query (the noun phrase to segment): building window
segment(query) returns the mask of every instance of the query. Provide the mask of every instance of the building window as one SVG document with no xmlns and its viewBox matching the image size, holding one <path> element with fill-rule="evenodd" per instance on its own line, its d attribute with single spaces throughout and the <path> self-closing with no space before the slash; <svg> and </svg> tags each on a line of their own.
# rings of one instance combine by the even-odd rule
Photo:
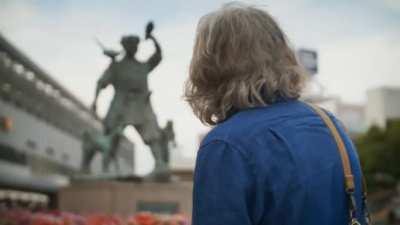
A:
<svg viewBox="0 0 400 225">
<path fill-rule="evenodd" d="M 13 126 L 13 120 L 9 117 L 0 117 L 0 127 L 2 131 L 9 132 L 12 130 Z"/>
<path fill-rule="evenodd" d="M 62 160 L 66 162 L 69 161 L 69 155 L 67 153 L 63 153 L 62 156 Z"/>
<path fill-rule="evenodd" d="M 33 150 L 35 150 L 37 148 L 37 144 L 32 140 L 28 139 L 25 144 L 26 144 L 27 147 Z"/>
<path fill-rule="evenodd" d="M 48 156 L 53 156 L 55 152 L 53 148 L 51 147 L 47 147 L 46 150 L 46 154 L 50 155 Z"/>
<path fill-rule="evenodd" d="M 7 83 L 4 83 L 1 88 L 3 89 L 1 90 L 7 93 L 10 92 L 12 87 L 11 88 L 11 84 Z"/>
</svg>

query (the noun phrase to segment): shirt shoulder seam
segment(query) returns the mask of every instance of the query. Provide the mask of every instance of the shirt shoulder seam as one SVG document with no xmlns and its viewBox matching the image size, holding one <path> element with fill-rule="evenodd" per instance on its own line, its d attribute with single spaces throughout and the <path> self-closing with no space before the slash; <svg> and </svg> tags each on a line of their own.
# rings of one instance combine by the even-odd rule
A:
<svg viewBox="0 0 400 225">
<path fill-rule="evenodd" d="M 237 151 L 241 154 L 246 158 L 248 158 L 248 154 L 247 154 L 241 149 L 237 146 L 234 145 L 234 144 L 227 140 L 222 138 L 216 138 L 212 140 L 211 140 L 204 144 L 200 146 L 199 155 L 200 153 L 202 148 L 204 148 L 209 145 L 213 143 L 219 142 L 224 144 L 228 146 L 231 149 L 235 151 Z"/>
</svg>

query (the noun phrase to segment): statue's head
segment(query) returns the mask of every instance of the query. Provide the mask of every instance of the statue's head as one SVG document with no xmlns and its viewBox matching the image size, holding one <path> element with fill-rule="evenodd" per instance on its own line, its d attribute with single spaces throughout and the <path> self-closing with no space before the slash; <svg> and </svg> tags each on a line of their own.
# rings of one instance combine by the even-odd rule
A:
<svg viewBox="0 0 400 225">
<path fill-rule="evenodd" d="M 121 40 L 121 44 L 123 47 L 126 53 L 133 56 L 136 54 L 138 47 L 139 41 L 140 43 L 140 39 L 138 36 L 134 35 L 130 35 L 126 36 L 123 36 Z"/>
</svg>

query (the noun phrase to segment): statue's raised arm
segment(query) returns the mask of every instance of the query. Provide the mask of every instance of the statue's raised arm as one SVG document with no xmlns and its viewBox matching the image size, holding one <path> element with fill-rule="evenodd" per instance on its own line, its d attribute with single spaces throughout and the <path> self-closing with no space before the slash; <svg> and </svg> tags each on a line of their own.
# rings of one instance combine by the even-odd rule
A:
<svg viewBox="0 0 400 225">
<path fill-rule="evenodd" d="M 152 34 L 152 30 L 154 29 L 154 25 L 153 22 L 149 22 L 146 27 L 146 31 L 145 36 L 146 39 L 151 39 L 153 42 L 155 47 L 155 51 L 152 56 L 148 59 L 147 63 L 149 67 L 149 71 L 153 70 L 161 61 L 162 59 L 161 48 L 158 42 Z"/>
</svg>

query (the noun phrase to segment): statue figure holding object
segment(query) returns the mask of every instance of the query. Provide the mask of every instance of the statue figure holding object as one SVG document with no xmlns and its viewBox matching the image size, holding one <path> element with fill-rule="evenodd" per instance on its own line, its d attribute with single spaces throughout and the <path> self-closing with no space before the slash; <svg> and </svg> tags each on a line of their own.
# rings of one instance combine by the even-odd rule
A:
<svg viewBox="0 0 400 225">
<path fill-rule="evenodd" d="M 132 125 L 140 135 L 145 144 L 149 146 L 155 161 L 155 168 L 152 174 L 165 174 L 168 172 L 167 157 L 164 155 L 168 154 L 168 144 L 163 137 L 163 129 L 160 128 L 155 114 L 150 101 L 151 91 L 149 90 L 148 79 L 149 74 L 158 66 L 161 61 L 162 57 L 160 45 L 152 33 L 154 26 L 152 22 L 149 22 L 146 28 L 145 39 L 150 40 L 154 43 L 155 51 L 147 61 L 143 62 L 137 60 L 136 55 L 140 40 L 139 36 L 134 35 L 130 35 L 122 37 L 121 42 L 124 52 L 122 59 L 118 60 L 116 58 L 119 54 L 119 52 L 108 50 L 103 48 L 103 52 L 111 58 L 111 63 L 98 81 L 94 100 L 92 106 L 92 111 L 96 113 L 97 103 L 97 99 L 101 91 L 109 85 L 113 87 L 115 92 L 110 106 L 104 121 L 105 135 L 115 134 L 115 129 Z M 116 152 L 117 147 L 120 140 L 121 135 L 115 135 L 112 140 L 111 151 L 106 151 L 108 155 L 103 155 L 104 159 L 104 167 L 107 171 L 109 161 Z"/>
</svg>

